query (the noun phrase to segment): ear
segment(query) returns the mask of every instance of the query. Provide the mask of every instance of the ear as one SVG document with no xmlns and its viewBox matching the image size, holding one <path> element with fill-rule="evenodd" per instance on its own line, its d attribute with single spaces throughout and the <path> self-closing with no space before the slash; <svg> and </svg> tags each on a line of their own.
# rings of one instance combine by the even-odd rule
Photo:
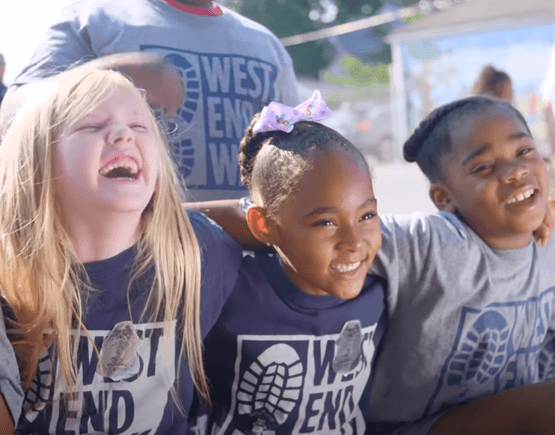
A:
<svg viewBox="0 0 555 435">
<path fill-rule="evenodd" d="M 457 208 L 456 204 L 448 188 L 441 182 L 436 182 L 438 183 L 433 183 L 430 187 L 429 194 L 432 201 L 437 208 L 442 211 L 446 211 L 455 212 Z"/>
<path fill-rule="evenodd" d="M 247 223 L 252 233 L 256 238 L 256 239 L 265 244 L 271 244 L 273 239 L 272 234 L 271 227 L 271 223 L 267 217 L 265 211 L 262 207 L 256 206 L 251 206 L 247 211 Z"/>
</svg>

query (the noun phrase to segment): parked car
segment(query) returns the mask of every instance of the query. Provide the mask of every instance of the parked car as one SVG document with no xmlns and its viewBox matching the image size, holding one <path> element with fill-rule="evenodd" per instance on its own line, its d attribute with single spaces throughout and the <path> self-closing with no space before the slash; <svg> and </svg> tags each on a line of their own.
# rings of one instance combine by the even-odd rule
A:
<svg viewBox="0 0 555 435">
<path fill-rule="evenodd" d="M 351 103 L 344 103 L 340 109 L 334 110 L 333 115 L 326 119 L 322 120 L 322 123 L 338 131 L 360 149 L 363 154 L 372 159 L 382 162 L 392 162 L 395 156 L 392 132 L 392 125 L 390 104 L 390 100 L 381 100 L 379 101 L 370 101 Z"/>
</svg>

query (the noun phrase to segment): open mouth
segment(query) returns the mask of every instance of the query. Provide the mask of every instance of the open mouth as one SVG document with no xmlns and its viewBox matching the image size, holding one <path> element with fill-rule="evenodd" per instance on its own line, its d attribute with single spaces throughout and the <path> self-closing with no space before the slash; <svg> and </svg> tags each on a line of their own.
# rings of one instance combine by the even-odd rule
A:
<svg viewBox="0 0 555 435">
<path fill-rule="evenodd" d="M 530 188 L 518 194 L 507 202 L 508 205 L 517 204 L 523 204 L 527 202 L 531 202 L 537 195 L 537 190 Z"/>
<path fill-rule="evenodd" d="M 357 269 L 362 263 L 362 261 L 357 261 L 357 262 L 345 264 L 339 264 L 332 266 L 331 265 L 332 270 L 342 273 L 348 273 L 353 271 Z"/>
<path fill-rule="evenodd" d="M 138 165 L 134 159 L 126 157 L 126 158 L 109 163 L 103 167 L 99 170 L 99 174 L 107 178 L 116 179 L 127 179 L 136 180 L 140 173 Z"/>
</svg>

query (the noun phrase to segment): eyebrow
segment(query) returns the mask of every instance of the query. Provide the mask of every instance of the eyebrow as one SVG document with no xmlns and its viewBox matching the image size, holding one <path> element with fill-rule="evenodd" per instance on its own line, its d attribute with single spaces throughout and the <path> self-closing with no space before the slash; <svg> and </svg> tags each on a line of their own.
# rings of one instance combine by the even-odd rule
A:
<svg viewBox="0 0 555 435">
<path fill-rule="evenodd" d="M 318 207 L 311 211 L 303 217 L 305 218 L 309 218 L 319 214 L 330 213 L 338 212 L 340 209 L 337 207 L 328 207 L 324 206 L 322 207 Z M 377 201 L 375 197 L 370 197 L 358 208 L 363 208 L 369 205 L 376 204 L 377 204 Z"/>
<path fill-rule="evenodd" d="M 464 166 L 470 161 L 474 158 L 482 154 L 492 146 L 488 143 L 481 146 L 475 150 L 471 151 L 465 158 L 460 166 Z M 512 142 L 517 141 L 525 137 L 530 137 L 530 134 L 520 131 L 518 131 L 509 135 L 508 140 Z"/>
</svg>

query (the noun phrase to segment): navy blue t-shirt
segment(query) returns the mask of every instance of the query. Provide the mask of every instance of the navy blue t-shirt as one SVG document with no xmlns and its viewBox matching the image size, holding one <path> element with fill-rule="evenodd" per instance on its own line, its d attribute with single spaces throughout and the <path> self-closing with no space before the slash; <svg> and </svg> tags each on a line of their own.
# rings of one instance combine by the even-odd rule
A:
<svg viewBox="0 0 555 435">
<path fill-rule="evenodd" d="M 237 283 L 226 303 L 216 324 L 205 340 L 205 365 L 211 386 L 213 410 L 202 409 L 191 431 L 197 433 L 231 435 L 267 433 L 276 435 L 308 433 L 315 434 L 343 433 L 364 434 L 368 414 L 373 360 L 386 325 L 385 298 L 385 281 L 377 276 L 367 275 L 361 294 L 352 300 L 341 300 L 330 295 L 316 296 L 302 292 L 287 277 L 276 255 L 256 253 L 254 257 L 245 257 Z"/>
<path fill-rule="evenodd" d="M 120 322 L 132 320 L 139 340 L 137 365 L 121 379 L 102 378 L 97 370 L 98 357 L 85 333 L 79 337 L 78 370 L 79 385 L 72 392 L 62 395 L 59 379 L 51 353 L 45 353 L 39 363 L 38 373 L 31 389 L 27 391 L 23 412 L 18 427 L 20 433 L 79 434 L 101 433 L 120 434 L 178 434 L 187 431 L 187 417 L 180 414 L 171 396 L 170 387 L 175 386 L 184 409 L 188 411 L 191 406 L 194 389 L 186 359 L 180 367 L 176 367 L 175 361 L 179 353 L 180 333 L 176 332 L 177 320 L 173 320 L 169 338 L 164 336 L 163 322 L 154 322 L 140 319 L 154 273 L 150 270 L 134 282 L 127 297 L 127 290 L 135 254 L 133 247 L 111 258 L 84 265 L 95 289 L 86 295 L 85 325 L 101 353 L 103 343 L 110 331 Z M 239 245 L 217 225 L 199 213 L 190 212 L 189 216 L 201 247 L 202 255 L 201 321 L 202 334 L 204 338 L 215 322 L 227 297 L 236 281 L 242 255 Z M 165 346 L 164 339 L 169 339 L 170 346 Z"/>
</svg>

